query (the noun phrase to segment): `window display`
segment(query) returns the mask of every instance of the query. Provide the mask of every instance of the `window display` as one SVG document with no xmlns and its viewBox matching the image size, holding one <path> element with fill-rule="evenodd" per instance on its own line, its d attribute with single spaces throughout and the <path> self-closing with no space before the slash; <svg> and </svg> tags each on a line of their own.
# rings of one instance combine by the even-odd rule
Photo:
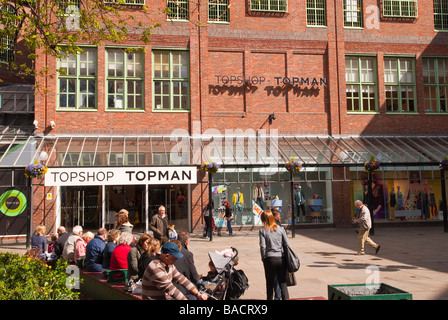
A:
<svg viewBox="0 0 448 320">
<path fill-rule="evenodd" d="M 434 179 L 431 171 L 409 171 L 409 173 L 405 172 L 394 172 L 397 177 L 409 177 L 409 179 L 383 179 L 381 173 L 375 174 L 372 180 L 372 198 L 369 204 L 369 198 L 367 180 L 353 181 L 352 186 L 353 201 L 360 199 L 365 203 L 370 205 L 374 219 L 381 221 L 394 221 L 398 220 L 402 221 L 429 220 L 442 220 L 442 211 L 440 211 L 441 193 L 440 179 Z M 352 215 L 355 213 L 353 209 Z"/>
<path fill-rule="evenodd" d="M 214 219 L 217 227 L 225 227 L 226 223 L 223 213 L 225 201 L 229 201 L 234 219 L 231 225 L 244 226 L 262 226 L 261 221 L 257 212 L 253 207 L 257 206 L 263 211 L 275 207 L 281 212 L 281 224 L 292 224 L 292 211 L 294 207 L 296 217 L 295 224 L 304 223 L 332 223 L 331 198 L 331 181 L 318 181 L 310 180 L 294 184 L 292 193 L 290 181 L 281 181 L 279 177 L 287 179 L 290 174 L 269 176 L 270 180 L 259 182 L 242 181 L 254 174 L 254 180 L 259 177 L 256 172 L 250 172 L 250 169 L 246 169 L 242 172 L 227 169 L 214 174 L 214 183 L 212 187 L 212 192 L 214 207 Z M 308 176 L 312 178 L 316 172 L 310 170 Z M 328 169 L 323 175 L 330 174 Z M 245 179 L 240 179 L 243 174 Z"/>
</svg>

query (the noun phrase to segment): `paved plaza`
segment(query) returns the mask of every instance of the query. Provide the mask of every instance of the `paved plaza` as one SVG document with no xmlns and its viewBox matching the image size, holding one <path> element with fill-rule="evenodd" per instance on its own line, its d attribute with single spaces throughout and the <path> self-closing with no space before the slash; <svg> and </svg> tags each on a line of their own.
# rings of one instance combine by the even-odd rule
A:
<svg viewBox="0 0 448 320">
<path fill-rule="evenodd" d="M 328 297 L 328 285 L 343 284 L 364 284 L 373 274 L 366 268 L 374 266 L 371 270 L 379 270 L 379 281 L 412 294 L 414 300 L 448 300 L 448 233 L 444 233 L 443 226 L 429 227 L 376 227 L 375 235 L 370 237 L 382 247 L 376 256 L 373 249 L 366 245 L 366 255 L 357 257 L 357 235 L 354 228 L 298 229 L 293 239 L 288 231 L 289 243 L 301 259 L 301 268 L 296 274 L 297 286 L 289 287 L 290 298 Z M 207 272 L 208 250 L 220 251 L 231 246 L 238 248 L 240 259 L 236 269 L 243 269 L 249 279 L 250 286 L 243 299 L 265 299 L 265 285 L 264 270 L 260 257 L 258 241 L 258 231 L 235 231 L 236 236 L 214 236 L 211 242 L 199 237 L 193 238 L 189 247 L 195 255 L 195 261 L 199 273 Z"/>
<path fill-rule="evenodd" d="M 373 274 L 368 270 L 380 270 L 375 274 L 380 283 L 384 283 L 413 294 L 413 300 L 448 300 L 448 233 L 443 232 L 443 226 L 411 227 L 381 227 L 377 225 L 372 239 L 382 247 L 376 256 L 372 248 L 366 246 L 366 255 L 357 257 L 357 235 L 354 228 L 297 229 L 294 239 L 288 230 L 289 243 L 301 259 L 301 268 L 296 274 L 297 286 L 289 287 L 290 298 L 296 299 L 318 297 L 328 298 L 327 290 L 328 285 L 345 284 L 364 284 Z M 193 234 L 189 248 L 194 254 L 196 266 L 200 274 L 206 274 L 208 270 L 208 251 L 220 251 L 234 246 L 239 252 L 239 263 L 235 268 L 244 270 L 249 280 L 249 287 L 242 299 L 265 299 L 265 287 L 264 270 L 260 257 L 257 230 L 250 231 L 244 230 L 239 231 L 234 229 L 235 235 L 230 238 L 224 230 L 222 237 L 215 235 L 212 241 L 203 238 L 201 234 Z M 25 252 L 25 243 L 3 244 L 0 247 L 0 251 Z"/>
</svg>

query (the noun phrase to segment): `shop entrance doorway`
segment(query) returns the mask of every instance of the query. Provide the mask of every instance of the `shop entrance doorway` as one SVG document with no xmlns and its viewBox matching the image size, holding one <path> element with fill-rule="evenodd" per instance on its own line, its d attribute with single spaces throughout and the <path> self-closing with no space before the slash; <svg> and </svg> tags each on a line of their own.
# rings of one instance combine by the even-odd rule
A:
<svg viewBox="0 0 448 320">
<path fill-rule="evenodd" d="M 94 232 L 104 225 L 107 230 L 113 229 L 116 219 L 116 214 L 119 210 L 124 209 L 128 210 L 130 222 L 134 227 L 132 232 L 139 233 L 147 232 L 148 228 L 146 221 L 150 222 L 152 216 L 157 213 L 160 206 L 165 206 L 169 225 L 175 225 L 175 230 L 189 230 L 189 208 L 187 196 L 188 192 L 187 185 L 166 185 L 148 186 L 148 188 L 144 185 L 126 185 L 122 186 L 105 186 L 104 217 L 103 219 L 103 205 L 102 186 L 79 186 L 61 187 L 61 224 L 65 226 L 69 231 L 76 225 L 81 225 L 84 230 L 90 230 Z M 146 212 L 148 212 L 148 220 L 146 217 Z"/>
<path fill-rule="evenodd" d="M 115 214 L 122 209 L 126 209 L 129 213 L 129 221 L 134 226 L 133 231 L 136 232 L 145 232 L 146 228 L 145 203 L 145 185 L 131 185 L 129 186 L 106 186 L 106 209 L 105 226 L 107 230 L 113 229 L 116 218 Z"/>
<path fill-rule="evenodd" d="M 150 218 L 157 213 L 160 206 L 165 206 L 169 225 L 175 225 L 175 229 L 178 231 L 183 230 L 189 231 L 189 224 L 188 213 L 189 211 L 187 197 L 187 185 L 162 185 L 158 186 L 150 186 L 148 195 Z"/>
<path fill-rule="evenodd" d="M 93 230 L 98 229 L 101 224 L 102 213 L 101 198 L 101 187 L 97 186 L 91 186 L 85 187 L 78 186 L 74 187 L 61 187 L 61 223 L 70 232 L 74 226 L 81 225 L 86 230 Z"/>
</svg>

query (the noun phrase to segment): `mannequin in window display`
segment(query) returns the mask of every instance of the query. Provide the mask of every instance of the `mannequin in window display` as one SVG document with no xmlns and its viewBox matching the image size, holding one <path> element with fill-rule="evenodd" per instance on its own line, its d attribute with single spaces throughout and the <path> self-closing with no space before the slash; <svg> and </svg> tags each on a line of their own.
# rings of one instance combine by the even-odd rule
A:
<svg viewBox="0 0 448 320">
<path fill-rule="evenodd" d="M 421 217 L 422 219 L 426 219 L 429 218 L 429 195 L 427 192 L 425 187 L 423 185 L 419 194 L 421 209 Z"/>
<path fill-rule="evenodd" d="M 438 211 L 437 210 L 437 203 L 436 201 L 434 192 L 432 190 L 432 186 L 429 186 L 429 197 L 430 215 L 430 219 L 436 219 Z"/>
<path fill-rule="evenodd" d="M 373 217 L 377 219 L 384 219 L 385 217 L 385 201 L 384 196 L 385 198 L 383 186 L 378 180 L 373 180 L 372 183 L 372 198 L 371 202 L 372 212 Z"/>
<path fill-rule="evenodd" d="M 391 191 L 389 195 L 389 199 L 390 213 L 390 220 L 395 220 L 395 216 L 396 200 L 396 195 L 394 190 L 394 186 L 392 186 L 391 189 Z"/>
<path fill-rule="evenodd" d="M 258 184 L 254 187 L 253 192 L 253 200 L 259 205 L 262 210 L 264 210 L 264 193 L 263 186 L 260 184 Z"/>
<path fill-rule="evenodd" d="M 243 194 L 240 192 L 240 188 L 238 186 L 237 191 L 237 192 L 233 194 L 232 199 L 232 200 L 234 207 L 235 223 L 241 225 L 242 223 L 242 218 L 244 202 Z"/>
<path fill-rule="evenodd" d="M 422 211 L 422 201 L 421 196 L 423 196 L 422 189 L 423 186 L 420 181 L 418 173 L 412 172 L 410 174 L 410 180 L 408 190 L 406 194 L 404 205 L 404 209 L 407 210 L 417 210 Z M 421 215 L 423 218 L 423 213 Z"/>
<path fill-rule="evenodd" d="M 368 188 L 367 184 L 364 184 L 363 187 L 363 203 L 367 204 L 368 202 Z"/>
<path fill-rule="evenodd" d="M 294 202 L 296 206 L 297 210 L 297 217 L 299 221 L 299 222 L 303 222 L 302 216 L 300 215 L 301 211 L 303 216 L 305 219 L 305 194 L 302 190 L 301 186 L 298 186 L 295 193 L 295 200 Z"/>
<path fill-rule="evenodd" d="M 402 210 L 404 209 L 403 202 L 403 195 L 400 189 L 402 188 L 399 186 L 397 186 L 397 198 L 398 210 Z"/>
</svg>

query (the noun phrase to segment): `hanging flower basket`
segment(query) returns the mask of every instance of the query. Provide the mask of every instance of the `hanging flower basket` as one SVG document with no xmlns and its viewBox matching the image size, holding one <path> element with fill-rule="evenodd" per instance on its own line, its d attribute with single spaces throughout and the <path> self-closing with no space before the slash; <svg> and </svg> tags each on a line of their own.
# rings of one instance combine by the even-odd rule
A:
<svg viewBox="0 0 448 320">
<path fill-rule="evenodd" d="M 377 170 L 379 169 L 380 165 L 380 161 L 375 161 L 374 157 L 372 156 L 370 159 L 370 161 L 364 163 L 364 171 L 372 174 Z"/>
<path fill-rule="evenodd" d="M 220 166 L 220 165 L 215 162 L 208 162 L 210 163 L 205 163 L 199 168 L 203 171 L 211 173 L 215 173 L 219 170 Z"/>
<path fill-rule="evenodd" d="M 448 169 L 448 159 L 446 156 L 445 159 L 440 162 L 439 167 L 439 168 L 444 170 L 447 171 Z"/>
<path fill-rule="evenodd" d="M 289 172 L 297 173 L 298 171 L 299 173 L 302 168 L 302 164 L 294 159 L 293 157 L 290 161 L 286 162 L 285 167 Z"/>
<path fill-rule="evenodd" d="M 46 174 L 47 170 L 48 170 L 47 166 L 41 164 L 35 163 L 27 166 L 25 170 L 25 176 L 29 178 L 35 178 L 40 176 Z"/>
</svg>

